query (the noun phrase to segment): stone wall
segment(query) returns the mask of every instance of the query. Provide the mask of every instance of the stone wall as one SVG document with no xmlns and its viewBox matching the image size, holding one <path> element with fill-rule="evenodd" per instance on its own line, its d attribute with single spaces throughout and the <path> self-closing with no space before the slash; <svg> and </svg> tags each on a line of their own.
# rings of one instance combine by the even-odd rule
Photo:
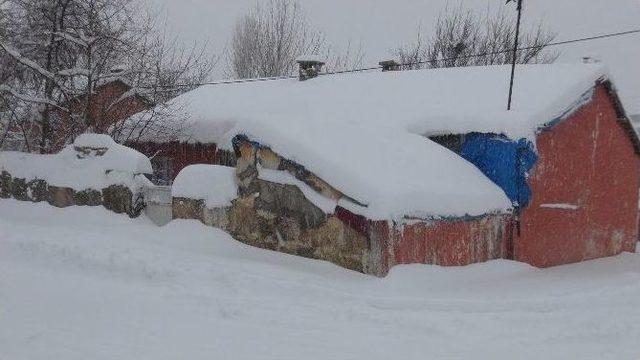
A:
<svg viewBox="0 0 640 360">
<path fill-rule="evenodd" d="M 144 206 L 141 194 L 133 193 L 128 187 L 120 185 L 112 185 L 102 189 L 90 189 L 79 191 L 66 187 L 61 187 L 50 185 L 45 181 L 40 179 L 30 180 L 19 178 L 15 178 L 5 170 L 0 173 L 0 198 L 12 198 L 22 201 L 40 202 L 45 201 L 53 206 L 62 208 L 75 205 L 80 206 L 103 206 L 107 209 L 114 212 L 126 214 L 131 217 L 135 217 L 139 216 Z"/>
<path fill-rule="evenodd" d="M 344 196 L 321 179 L 294 163 L 282 158 L 267 148 L 260 148 L 249 142 L 236 143 L 238 196 L 228 207 L 211 209 L 206 207 L 204 201 L 177 197 L 173 199 L 173 218 L 178 219 L 197 219 L 209 226 L 221 228 L 243 243 L 262 248 L 305 257 L 329 261 L 343 267 L 368 274 L 383 275 L 378 248 L 373 246 L 367 234 L 360 232 L 334 214 L 327 214 L 307 199 L 298 186 L 269 182 L 258 178 L 258 164 L 263 168 L 288 172 L 321 194 L 336 201 Z"/>
<path fill-rule="evenodd" d="M 230 233 L 235 239 L 252 246 L 310 258 L 325 260 L 346 268 L 365 273 L 380 275 L 379 263 L 374 260 L 368 239 L 333 215 L 327 215 L 308 201 L 296 186 L 271 183 L 261 180 L 255 180 L 255 186 L 259 188 L 259 192 L 248 194 L 233 201 L 230 207 L 210 209 L 205 206 L 204 201 L 182 198 L 174 198 L 173 203 L 174 219 L 197 219 L 207 225 L 220 228 Z"/>
<path fill-rule="evenodd" d="M 397 224 L 391 221 L 374 221 L 337 206 L 331 214 L 326 213 L 308 200 L 298 186 L 271 182 L 259 179 L 260 168 L 287 172 L 317 192 L 336 201 L 343 199 L 358 203 L 299 165 L 281 157 L 268 148 L 242 138 L 235 138 L 234 143 L 237 158 L 236 173 L 238 196 L 228 207 L 212 209 L 207 208 L 204 201 L 184 198 L 173 198 L 173 217 L 180 219 L 197 219 L 209 226 L 221 228 L 243 243 L 262 248 L 305 257 L 329 261 L 343 267 L 368 274 L 379 276 L 385 276 L 391 267 L 397 264 L 423 263 L 447 266 L 464 265 L 508 256 L 509 241 L 511 237 L 510 216 L 502 214 L 492 214 L 474 219 L 461 219 L 430 221 L 413 221 L 409 224 Z"/>
</svg>

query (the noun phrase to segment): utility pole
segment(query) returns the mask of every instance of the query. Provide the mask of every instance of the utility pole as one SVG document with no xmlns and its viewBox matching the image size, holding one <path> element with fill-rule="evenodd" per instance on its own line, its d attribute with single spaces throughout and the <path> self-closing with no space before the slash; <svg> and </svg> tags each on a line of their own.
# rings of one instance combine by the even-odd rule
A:
<svg viewBox="0 0 640 360">
<path fill-rule="evenodd" d="M 522 8 L 523 0 L 507 0 L 507 4 L 511 2 L 517 2 L 517 9 L 518 13 L 517 18 L 516 31 L 514 43 L 512 64 L 509 92 L 508 101 L 508 105 L 507 110 L 510 111 L 512 106 L 512 101 L 515 73 L 517 54 L 519 43 L 519 37 L 521 21 L 522 13 Z"/>
</svg>

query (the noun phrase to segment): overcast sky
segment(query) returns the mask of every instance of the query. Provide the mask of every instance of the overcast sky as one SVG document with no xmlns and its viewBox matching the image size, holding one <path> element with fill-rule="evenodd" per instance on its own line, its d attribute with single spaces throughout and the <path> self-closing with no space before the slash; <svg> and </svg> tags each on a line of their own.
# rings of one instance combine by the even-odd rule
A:
<svg viewBox="0 0 640 360">
<path fill-rule="evenodd" d="M 458 6 L 458 4 L 481 11 L 496 11 L 504 6 L 504 0 L 299 0 L 314 27 L 324 32 L 330 44 L 338 48 L 343 47 L 349 42 L 361 45 L 366 55 L 364 65 L 370 65 L 390 56 L 390 50 L 415 38 L 417 30 L 420 26 L 425 34 L 432 28 L 438 13 L 448 6 Z M 640 0 L 525 0 L 524 26 L 543 20 L 550 30 L 557 32 L 559 41 L 601 34 L 640 28 Z M 167 14 L 169 27 L 186 41 L 209 39 L 213 51 L 220 54 L 228 43 L 236 19 L 243 14 L 255 4 L 256 0 L 149 0 L 156 4 Z M 585 55 L 598 55 L 609 68 L 629 113 L 640 113 L 640 34 L 561 47 L 561 62 L 577 62 Z M 218 70 L 220 74 L 225 63 L 221 63 Z M 510 10 L 515 11 L 512 4 Z"/>
</svg>

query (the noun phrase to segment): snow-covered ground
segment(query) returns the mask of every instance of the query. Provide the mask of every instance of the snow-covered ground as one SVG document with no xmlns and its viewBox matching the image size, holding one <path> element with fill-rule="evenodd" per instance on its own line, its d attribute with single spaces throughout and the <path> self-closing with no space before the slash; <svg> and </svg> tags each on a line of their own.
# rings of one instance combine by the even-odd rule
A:
<svg viewBox="0 0 640 360">
<path fill-rule="evenodd" d="M 628 254 L 581 264 L 541 270 L 505 260 L 461 268 L 422 266 L 397 267 L 383 280 L 347 271 L 326 263 L 259 250 L 236 242 L 224 233 L 191 221 L 175 221 L 160 229 L 146 219 L 131 220 L 99 208 L 78 208 L 56 209 L 46 205 L 0 200 L 0 360 L 30 359 L 346 359 L 640 359 L 640 254 Z"/>
</svg>

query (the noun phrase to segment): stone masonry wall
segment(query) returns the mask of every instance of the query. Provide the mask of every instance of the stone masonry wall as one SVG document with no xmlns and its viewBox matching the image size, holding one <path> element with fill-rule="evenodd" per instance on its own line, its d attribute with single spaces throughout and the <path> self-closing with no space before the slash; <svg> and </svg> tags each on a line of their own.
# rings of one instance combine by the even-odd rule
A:
<svg viewBox="0 0 640 360">
<path fill-rule="evenodd" d="M 236 154 L 238 160 L 236 175 L 239 187 L 238 196 L 229 207 L 214 209 L 206 208 L 204 201 L 184 198 L 173 198 L 173 206 L 174 218 L 189 219 L 197 219 L 207 225 L 220 228 L 228 232 L 236 239 L 247 244 L 262 248 L 305 257 L 329 261 L 343 267 L 368 274 L 383 275 L 380 259 L 366 234 L 358 231 L 335 215 L 327 214 L 308 200 L 297 186 L 268 182 L 258 178 L 258 164 L 263 168 L 288 172 L 325 196 L 337 200 L 343 195 L 309 172 L 265 148 L 260 148 L 249 142 L 237 143 Z"/>
<path fill-rule="evenodd" d="M 134 194 L 128 187 L 120 185 L 113 185 L 100 190 L 90 189 L 79 191 L 66 187 L 61 187 L 50 185 L 45 180 L 37 179 L 28 181 L 24 179 L 12 177 L 8 172 L 4 171 L 0 173 L 0 198 L 12 198 L 22 201 L 40 202 L 45 201 L 53 206 L 62 208 L 75 205 L 80 206 L 103 206 L 107 209 L 114 212 L 126 214 L 131 217 L 135 217 L 139 216 L 143 208 L 143 202 L 140 194 Z"/>
<path fill-rule="evenodd" d="M 378 275 L 377 263 L 373 259 L 369 240 L 334 216 L 325 214 L 308 201 L 296 186 L 277 184 L 256 179 L 255 186 L 260 189 L 259 193 L 248 194 L 233 201 L 230 207 L 210 209 L 205 206 L 204 201 L 182 198 L 174 198 L 173 203 L 174 219 L 197 219 L 207 225 L 220 228 L 230 233 L 235 239 L 252 246 L 310 258 L 325 260 L 352 270 Z"/>
<path fill-rule="evenodd" d="M 297 186 L 271 182 L 259 179 L 259 168 L 285 171 L 326 197 L 335 200 L 345 199 L 356 202 L 299 165 L 278 155 L 269 149 L 246 139 L 236 138 L 234 144 L 237 159 L 236 176 L 238 187 L 238 196 L 228 207 L 213 209 L 206 208 L 204 201 L 184 198 L 173 198 L 173 217 L 180 219 L 197 219 L 207 225 L 220 228 L 230 233 L 235 239 L 253 246 L 305 257 L 329 261 L 342 267 L 377 276 L 385 276 L 392 265 L 414 263 L 435 264 L 446 266 L 462 265 L 504 257 L 508 254 L 510 231 L 508 227 L 510 216 L 497 214 L 475 219 L 460 219 L 456 221 L 414 221 L 409 225 L 396 224 L 390 221 L 373 221 L 338 206 L 332 214 L 327 214 L 307 199 Z"/>
</svg>

